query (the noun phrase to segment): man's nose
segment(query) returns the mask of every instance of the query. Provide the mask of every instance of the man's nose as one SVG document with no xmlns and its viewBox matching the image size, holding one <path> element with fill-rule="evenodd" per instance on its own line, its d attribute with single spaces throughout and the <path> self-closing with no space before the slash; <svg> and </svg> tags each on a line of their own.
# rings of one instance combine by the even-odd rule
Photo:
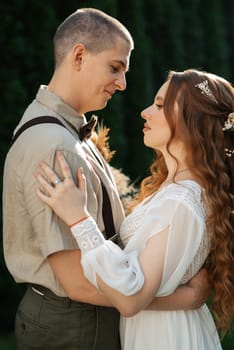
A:
<svg viewBox="0 0 234 350">
<path fill-rule="evenodd" d="M 118 77 L 115 81 L 115 85 L 117 89 L 121 91 L 125 90 L 127 85 L 126 80 L 125 74 L 120 74 L 122 75 Z"/>
</svg>

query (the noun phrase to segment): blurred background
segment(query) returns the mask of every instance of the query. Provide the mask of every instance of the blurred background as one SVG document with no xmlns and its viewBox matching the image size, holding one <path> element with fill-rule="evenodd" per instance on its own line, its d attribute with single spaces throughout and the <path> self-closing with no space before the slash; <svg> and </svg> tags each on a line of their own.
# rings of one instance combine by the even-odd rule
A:
<svg viewBox="0 0 234 350">
<path fill-rule="evenodd" d="M 117 18 L 131 31 L 135 42 L 135 49 L 132 55 L 127 80 L 128 87 L 125 92 L 114 96 L 105 110 L 95 113 L 104 124 L 110 128 L 110 146 L 117 151 L 112 161 L 113 165 L 122 169 L 137 185 L 146 174 L 153 156 L 152 151 L 144 147 L 142 139 L 143 121 L 140 117 L 140 111 L 151 104 L 156 91 L 165 79 L 168 70 L 183 70 L 187 68 L 198 68 L 216 73 L 234 82 L 234 0 L 228 0 L 101 0 L 94 1 L 70 0 L 63 1 L 50 0 L 2 0 L 0 4 L 0 46 L 2 50 L 0 57 L 0 100 L 0 152 L 1 180 L 0 189 L 2 193 L 2 177 L 4 160 L 13 131 L 25 108 L 35 96 L 40 84 L 47 84 L 53 72 L 53 51 L 52 42 L 54 33 L 57 27 L 67 16 L 80 7 L 94 7 L 100 9 Z M 2 249 L 2 234 L 1 232 L 0 259 L 0 315 L 1 319 L 0 334 L 0 350 L 16 350 L 13 334 L 15 312 L 20 298 L 24 290 L 24 286 L 16 285 L 6 269 Z M 229 332 L 223 340 L 223 350 L 234 350 L 234 333 Z"/>
</svg>

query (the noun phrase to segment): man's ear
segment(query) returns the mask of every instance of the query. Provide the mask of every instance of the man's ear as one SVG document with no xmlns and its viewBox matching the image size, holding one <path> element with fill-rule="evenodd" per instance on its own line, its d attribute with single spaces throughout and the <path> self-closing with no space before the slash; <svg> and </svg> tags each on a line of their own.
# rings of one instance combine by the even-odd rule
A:
<svg viewBox="0 0 234 350">
<path fill-rule="evenodd" d="M 81 65 L 83 64 L 84 57 L 87 52 L 87 50 L 85 46 L 83 44 L 79 43 L 74 46 L 72 50 L 72 57 L 74 68 L 79 71 L 81 69 Z"/>
</svg>

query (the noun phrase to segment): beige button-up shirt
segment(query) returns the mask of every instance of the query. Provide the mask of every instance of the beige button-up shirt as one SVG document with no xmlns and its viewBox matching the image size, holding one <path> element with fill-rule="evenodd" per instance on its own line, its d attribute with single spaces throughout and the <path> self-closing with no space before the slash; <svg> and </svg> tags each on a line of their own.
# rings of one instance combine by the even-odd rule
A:
<svg viewBox="0 0 234 350">
<path fill-rule="evenodd" d="M 24 131 L 9 150 L 5 161 L 3 191 L 3 233 L 5 261 L 9 270 L 16 282 L 41 284 L 60 296 L 67 296 L 58 282 L 48 262 L 47 256 L 56 252 L 78 248 L 76 242 L 69 233 L 69 229 L 53 212 L 50 208 L 42 203 L 35 193 L 35 189 L 38 185 L 34 176 L 38 170 L 39 161 L 44 160 L 55 169 L 59 177 L 63 178 L 55 158 L 56 150 L 62 150 L 71 168 L 74 180 L 76 180 L 76 172 L 78 167 L 82 166 L 87 179 L 88 201 L 88 210 L 97 223 L 101 231 L 105 231 L 102 216 L 102 192 L 100 179 L 102 179 L 110 198 L 116 231 L 118 232 L 124 216 L 123 210 L 112 174 L 108 165 L 90 140 L 81 142 L 78 137 L 78 130 L 86 121 L 85 116 L 79 116 L 76 111 L 66 104 L 55 94 L 47 90 L 45 86 L 41 86 L 35 100 L 28 106 L 15 132 L 28 120 L 41 116 L 54 116 L 64 123 L 67 129 L 55 124 L 42 124 L 31 127 Z M 93 152 L 99 157 L 99 163 L 95 158 Z"/>
</svg>

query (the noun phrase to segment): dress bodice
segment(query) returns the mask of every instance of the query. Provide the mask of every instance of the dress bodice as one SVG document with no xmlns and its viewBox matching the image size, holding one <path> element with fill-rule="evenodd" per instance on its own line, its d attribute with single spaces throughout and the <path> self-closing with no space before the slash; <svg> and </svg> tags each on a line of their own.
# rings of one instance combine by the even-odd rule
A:
<svg viewBox="0 0 234 350">
<path fill-rule="evenodd" d="M 171 226 L 170 232 L 173 242 L 181 239 L 181 233 L 175 230 L 183 230 L 186 236 L 187 226 L 183 222 L 184 218 L 181 214 L 180 225 L 174 228 L 173 223 L 174 219 L 174 215 L 179 215 L 179 206 L 185 207 L 189 210 L 186 212 L 186 216 L 191 216 L 191 226 L 194 218 L 196 218 L 198 223 L 197 228 L 201 234 L 201 238 L 199 244 L 192 260 L 186 270 L 180 282 L 181 284 L 185 283 L 195 275 L 204 263 L 209 252 L 209 244 L 208 235 L 206 229 L 206 209 L 204 204 L 203 191 L 200 185 L 194 181 L 189 180 L 185 180 L 178 183 L 173 183 L 165 187 L 149 197 L 136 207 L 132 213 L 125 219 L 121 226 L 120 234 L 125 247 L 125 251 L 138 250 L 139 254 L 143 250 L 147 241 L 150 236 L 150 232 L 146 230 L 147 225 L 147 221 L 151 221 L 153 226 L 155 226 L 155 233 L 167 225 Z M 165 259 L 165 264 L 172 259 Z M 178 212 L 173 214 L 174 209 Z M 165 265 L 164 272 L 167 269 Z M 189 223 L 188 217 L 186 220 Z"/>
</svg>

